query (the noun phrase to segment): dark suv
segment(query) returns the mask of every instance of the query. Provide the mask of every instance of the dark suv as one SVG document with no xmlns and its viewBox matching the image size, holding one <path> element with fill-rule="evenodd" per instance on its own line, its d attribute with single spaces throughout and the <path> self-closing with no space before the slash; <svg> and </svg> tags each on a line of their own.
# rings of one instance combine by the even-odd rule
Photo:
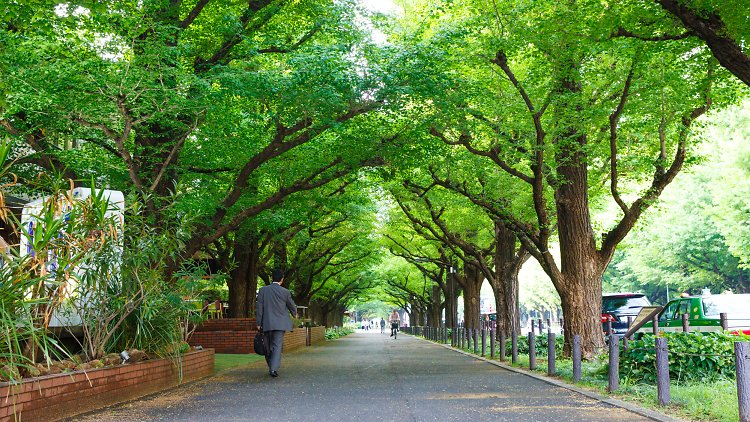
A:
<svg viewBox="0 0 750 422">
<path fill-rule="evenodd" d="M 602 321 L 603 331 L 607 334 L 608 326 L 607 321 L 612 320 L 613 334 L 621 335 L 627 332 L 627 322 L 628 316 L 635 318 L 640 311 L 642 307 L 652 305 L 644 294 L 640 293 L 614 293 L 603 295 L 602 304 Z"/>
</svg>

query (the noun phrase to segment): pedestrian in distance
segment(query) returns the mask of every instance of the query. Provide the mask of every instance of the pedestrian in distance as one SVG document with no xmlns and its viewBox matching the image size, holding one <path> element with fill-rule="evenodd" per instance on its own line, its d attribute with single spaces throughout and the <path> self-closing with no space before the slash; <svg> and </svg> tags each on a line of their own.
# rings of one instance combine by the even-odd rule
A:
<svg viewBox="0 0 750 422">
<path fill-rule="evenodd" d="M 266 358 L 271 377 L 277 377 L 281 359 L 281 352 L 285 331 L 294 331 L 290 314 L 297 318 L 297 309 L 291 297 L 290 291 L 282 286 L 284 279 L 284 272 L 276 268 L 272 272 L 272 283 L 259 289 L 256 305 L 256 317 L 259 322 L 258 329 L 264 332 L 269 339 L 270 347 L 270 353 Z"/>
<path fill-rule="evenodd" d="M 381 318 L 380 321 L 381 333 L 384 333 L 385 321 L 385 320 Z"/>
<path fill-rule="evenodd" d="M 391 324 L 391 332 L 390 336 L 394 336 L 394 331 L 398 330 L 400 319 L 396 309 L 395 308 L 389 318 L 389 320 Z"/>
</svg>

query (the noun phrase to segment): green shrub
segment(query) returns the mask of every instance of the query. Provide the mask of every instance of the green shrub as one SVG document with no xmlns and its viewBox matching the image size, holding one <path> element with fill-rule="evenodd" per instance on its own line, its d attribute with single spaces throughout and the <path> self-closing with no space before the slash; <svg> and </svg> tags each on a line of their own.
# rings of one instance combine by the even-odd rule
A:
<svg viewBox="0 0 750 422">
<path fill-rule="evenodd" d="M 704 381 L 712 381 L 718 379 L 735 377 L 735 368 L 733 354 L 735 341 L 750 341 L 750 336 L 744 335 L 739 336 L 722 332 L 704 333 L 692 332 L 690 333 L 665 333 L 661 335 L 668 341 L 670 378 L 677 380 Z M 629 349 L 621 351 L 620 366 L 620 376 L 648 382 L 655 382 L 656 377 L 655 362 L 655 336 L 647 335 L 641 339 L 631 342 Z"/>
</svg>

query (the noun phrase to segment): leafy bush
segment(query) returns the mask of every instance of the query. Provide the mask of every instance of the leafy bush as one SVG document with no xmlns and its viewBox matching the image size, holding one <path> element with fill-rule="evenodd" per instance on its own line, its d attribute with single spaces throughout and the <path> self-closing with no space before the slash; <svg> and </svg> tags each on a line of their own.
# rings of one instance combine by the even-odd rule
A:
<svg viewBox="0 0 750 422">
<path fill-rule="evenodd" d="M 343 336 L 350 334 L 354 332 L 354 330 L 350 328 L 332 327 L 334 328 L 328 328 L 325 333 L 325 339 L 336 339 Z"/>
<path fill-rule="evenodd" d="M 689 333 L 665 333 L 661 335 L 667 339 L 669 354 L 669 370 L 671 379 L 697 381 L 712 381 L 718 379 L 735 377 L 735 367 L 733 355 L 735 341 L 750 341 L 750 336 L 744 335 L 739 336 L 722 332 L 702 333 L 693 332 Z M 655 359 L 655 336 L 647 335 L 640 340 L 632 341 L 628 349 L 621 351 L 620 366 L 620 377 L 628 377 L 634 380 L 642 380 L 648 382 L 655 382 L 656 378 Z"/>
</svg>

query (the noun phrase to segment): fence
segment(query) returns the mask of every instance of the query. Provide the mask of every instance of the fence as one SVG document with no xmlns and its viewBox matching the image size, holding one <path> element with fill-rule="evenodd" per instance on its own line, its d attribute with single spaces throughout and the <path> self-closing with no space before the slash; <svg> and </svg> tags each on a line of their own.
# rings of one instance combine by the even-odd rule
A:
<svg viewBox="0 0 750 422">
<path fill-rule="evenodd" d="M 738 341 L 734 343 L 734 355 L 702 354 L 693 354 L 670 351 L 666 338 L 656 337 L 653 350 L 656 356 L 656 375 L 657 397 L 660 405 L 667 405 L 671 402 L 669 368 L 669 354 L 734 358 L 737 387 L 737 392 L 740 422 L 750 422 L 750 342 Z M 443 327 L 428 327 L 416 326 L 401 328 L 405 333 L 423 337 L 428 340 L 471 351 L 482 356 L 487 355 L 487 338 L 489 337 L 489 353 L 491 358 L 499 357 L 502 362 L 506 360 L 506 335 L 501 329 L 498 333 L 494 328 L 468 329 L 461 326 L 450 329 Z M 608 374 L 608 390 L 611 392 L 619 390 L 619 366 L 620 351 L 628 349 L 628 339 L 614 334 L 609 325 L 608 342 L 609 365 Z M 536 370 L 536 336 L 533 323 L 526 339 L 518 333 L 510 332 L 511 350 L 511 362 L 515 365 L 518 361 L 519 342 L 527 342 L 529 350 L 529 369 Z M 571 351 L 574 383 L 582 379 L 582 347 L 580 335 L 572 335 Z M 547 320 L 547 375 L 555 375 L 556 347 L 557 334 L 553 333 L 549 320 Z M 724 313 L 720 316 L 723 331 L 727 331 L 727 317 Z M 683 332 L 690 332 L 689 324 L 683 316 Z M 658 320 L 652 319 L 654 333 L 658 333 Z M 541 335 L 544 326 L 540 319 L 538 326 Z M 631 347 L 630 350 L 638 350 Z"/>
</svg>

